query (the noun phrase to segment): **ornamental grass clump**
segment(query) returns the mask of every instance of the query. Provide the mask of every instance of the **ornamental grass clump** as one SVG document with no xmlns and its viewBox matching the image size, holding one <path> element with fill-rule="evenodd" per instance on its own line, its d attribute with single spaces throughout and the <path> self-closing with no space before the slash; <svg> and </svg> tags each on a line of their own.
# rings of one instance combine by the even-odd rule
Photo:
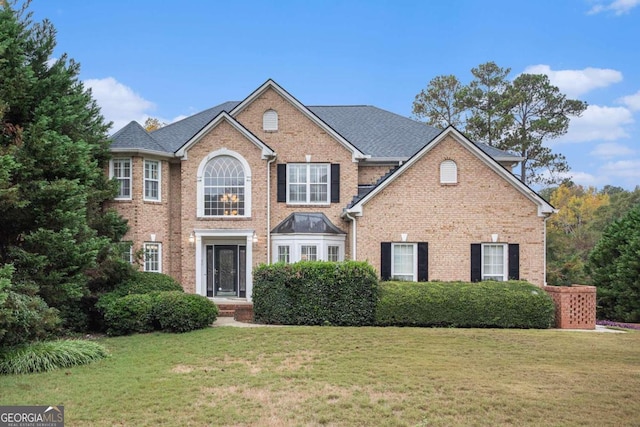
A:
<svg viewBox="0 0 640 427">
<path fill-rule="evenodd" d="M 24 374 L 51 371 L 57 369 L 86 364 L 102 359 L 108 356 L 106 348 L 96 342 L 81 340 L 59 340 L 53 341 L 36 342 L 22 346 L 9 348 L 0 352 L 0 374 Z"/>
</svg>

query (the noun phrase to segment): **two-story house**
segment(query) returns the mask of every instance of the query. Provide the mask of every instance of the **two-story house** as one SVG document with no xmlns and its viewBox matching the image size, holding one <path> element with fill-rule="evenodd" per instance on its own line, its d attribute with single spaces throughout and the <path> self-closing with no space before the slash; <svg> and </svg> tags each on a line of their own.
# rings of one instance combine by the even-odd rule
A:
<svg viewBox="0 0 640 427">
<path fill-rule="evenodd" d="M 131 252 L 144 251 L 143 270 L 167 273 L 181 282 L 186 291 L 217 298 L 251 299 L 253 267 L 260 263 L 308 260 L 366 260 L 372 264 L 383 279 L 464 281 L 525 279 L 542 287 L 545 281 L 545 221 L 554 209 L 510 172 L 522 159 L 510 153 L 472 142 L 451 126 L 443 131 L 371 106 L 306 106 L 270 79 L 241 102 L 227 102 L 151 132 L 132 122 L 112 136 L 110 176 L 120 182 L 120 193 L 109 206 L 117 209 L 129 222 L 130 229 L 125 239 L 131 243 Z"/>
</svg>

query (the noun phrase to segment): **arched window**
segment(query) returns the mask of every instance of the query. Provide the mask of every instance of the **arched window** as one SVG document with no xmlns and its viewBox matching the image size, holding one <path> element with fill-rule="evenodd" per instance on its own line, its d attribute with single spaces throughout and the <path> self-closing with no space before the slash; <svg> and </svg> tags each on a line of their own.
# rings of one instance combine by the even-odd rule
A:
<svg viewBox="0 0 640 427">
<path fill-rule="evenodd" d="M 457 167 L 456 163 L 452 160 L 444 160 L 440 165 L 440 182 L 443 184 L 453 184 L 457 183 Z"/>
<path fill-rule="evenodd" d="M 278 131 L 278 113 L 274 110 L 267 110 L 263 115 L 263 131 Z"/>
<path fill-rule="evenodd" d="M 234 157 L 229 155 L 220 155 L 212 158 L 206 163 L 202 175 L 202 216 L 249 216 L 249 212 L 246 198 L 248 190 L 246 187 L 247 177 L 245 172 L 245 168 L 241 161 Z"/>
</svg>

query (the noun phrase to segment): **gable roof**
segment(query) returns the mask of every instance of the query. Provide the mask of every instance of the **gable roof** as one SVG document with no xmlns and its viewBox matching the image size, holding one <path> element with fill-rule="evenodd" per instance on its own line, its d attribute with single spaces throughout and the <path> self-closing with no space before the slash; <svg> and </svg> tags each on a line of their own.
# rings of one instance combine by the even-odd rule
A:
<svg viewBox="0 0 640 427">
<path fill-rule="evenodd" d="M 354 161 L 360 159 L 364 159 L 368 157 L 357 147 L 337 132 L 331 127 L 284 89 L 271 79 L 268 80 L 229 112 L 234 117 L 241 112 L 250 104 L 263 93 L 269 89 L 273 90 L 281 96 L 297 109 L 305 116 L 325 131 L 348 150 L 351 151 Z"/>
<path fill-rule="evenodd" d="M 225 111 L 221 111 L 215 118 L 211 120 L 177 150 L 175 154 L 179 157 L 187 158 L 187 151 L 211 130 L 223 121 L 225 121 L 238 131 L 257 147 L 261 149 L 263 158 L 275 155 L 275 153 L 271 148 L 238 122 Z"/>
<path fill-rule="evenodd" d="M 452 126 L 449 126 L 436 137 L 430 141 L 420 150 L 402 165 L 392 170 L 380 179 L 372 189 L 364 194 L 356 197 L 345 210 L 344 214 L 352 214 L 361 215 L 365 204 L 422 158 L 434 147 L 444 140 L 447 136 L 451 136 L 500 176 L 511 184 L 526 197 L 534 203 L 538 205 L 538 216 L 544 216 L 554 212 L 554 208 L 540 196 L 500 164 L 477 145 L 472 142 L 456 129 Z"/>
<path fill-rule="evenodd" d="M 304 114 L 336 138 L 359 158 L 366 158 L 372 161 L 405 161 L 421 149 L 428 142 L 434 139 L 441 131 L 425 124 L 373 106 L 362 105 L 346 106 L 304 106 L 270 78 L 243 101 L 229 101 L 158 129 L 149 133 L 141 126 L 133 132 L 129 129 L 134 121 L 112 136 L 112 151 L 116 152 L 150 150 L 174 156 L 180 148 L 193 138 L 210 122 L 223 111 L 234 117 L 266 90 L 271 88 L 285 98 Z M 518 156 L 481 143 L 473 143 L 495 160 L 516 162 L 524 160 Z"/>
</svg>

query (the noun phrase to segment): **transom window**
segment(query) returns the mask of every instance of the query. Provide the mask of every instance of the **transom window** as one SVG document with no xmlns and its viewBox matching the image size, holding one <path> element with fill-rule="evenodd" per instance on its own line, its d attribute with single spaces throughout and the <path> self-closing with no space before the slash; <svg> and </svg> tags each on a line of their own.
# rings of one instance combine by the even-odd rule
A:
<svg viewBox="0 0 640 427">
<path fill-rule="evenodd" d="M 231 156 L 226 155 L 222 155 L 213 158 L 205 167 L 203 176 L 204 184 L 203 188 L 204 196 L 204 216 L 245 216 L 245 172 L 242 163 L 237 159 Z"/>
<path fill-rule="evenodd" d="M 132 162 L 130 158 L 116 158 L 111 161 L 112 167 L 112 178 L 116 178 L 119 183 L 119 191 L 115 198 L 118 199 L 131 199 L 131 184 L 132 170 L 131 166 Z"/>
<path fill-rule="evenodd" d="M 503 281 L 507 280 L 507 252 L 505 244 L 482 244 L 482 280 L 490 280 Z"/>
<path fill-rule="evenodd" d="M 316 164 L 308 163 L 306 164 L 287 164 L 288 171 L 287 176 L 288 181 L 287 202 L 294 204 L 325 204 L 330 203 L 330 164 Z"/>
<path fill-rule="evenodd" d="M 154 243 L 144 243 L 144 271 L 153 272 L 161 272 L 161 243 L 152 242 Z"/>
<path fill-rule="evenodd" d="M 144 200 L 160 201 L 160 162 L 155 160 L 144 160 Z"/>
<path fill-rule="evenodd" d="M 416 267 L 417 252 L 415 244 L 401 244 L 397 243 L 392 245 L 392 266 L 391 276 L 393 280 L 410 281 L 416 281 L 417 274 Z"/>
</svg>

